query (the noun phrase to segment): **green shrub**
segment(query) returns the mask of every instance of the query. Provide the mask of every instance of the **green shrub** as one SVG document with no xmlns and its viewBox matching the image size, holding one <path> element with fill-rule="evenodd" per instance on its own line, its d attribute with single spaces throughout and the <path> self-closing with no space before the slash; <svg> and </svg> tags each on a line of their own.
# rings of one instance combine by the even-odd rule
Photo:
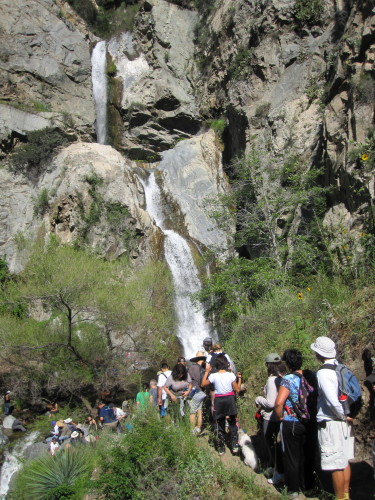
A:
<svg viewBox="0 0 375 500">
<path fill-rule="evenodd" d="M 36 498 L 43 500 L 55 500 L 65 498 L 72 498 L 75 494 L 75 484 L 77 480 L 87 475 L 91 468 L 88 450 L 80 448 L 65 450 L 59 450 L 54 456 L 44 455 L 28 464 L 24 468 L 20 473 L 17 479 L 15 491 L 12 493 L 11 498 L 22 500 L 32 500 Z"/>
<path fill-rule="evenodd" d="M 106 72 L 108 76 L 113 77 L 116 75 L 117 71 L 117 67 L 115 63 L 111 60 L 107 65 L 107 67 Z"/>
<path fill-rule="evenodd" d="M 366 73 L 362 72 L 358 77 L 353 79 L 351 83 L 351 86 L 355 100 L 362 104 L 371 104 L 373 101 L 374 92 L 375 88 L 375 84 L 372 76 L 370 73 Z"/>
<path fill-rule="evenodd" d="M 70 6 L 89 24 L 91 24 L 95 22 L 97 16 L 97 12 L 95 6 L 91 0 L 67 0 Z"/>
<path fill-rule="evenodd" d="M 210 128 L 212 129 L 221 137 L 226 127 L 226 123 L 225 119 L 218 119 L 216 120 L 212 120 L 208 123 Z"/>
<path fill-rule="evenodd" d="M 36 198 L 34 198 L 34 215 L 38 216 L 42 216 L 45 214 L 49 207 L 49 193 L 47 189 L 43 188 L 38 194 Z"/>
<path fill-rule="evenodd" d="M 305 90 L 305 92 L 308 98 L 310 103 L 315 100 L 321 97 L 322 97 L 324 90 L 323 90 L 321 81 L 316 77 L 312 77 L 309 81 Z"/>
<path fill-rule="evenodd" d="M 2 258 L 0 258 L 0 283 L 2 283 L 6 281 L 10 278 L 9 268 L 8 267 L 6 260 Z"/>
<path fill-rule="evenodd" d="M 251 49 L 247 47 L 241 47 L 229 67 L 228 72 L 229 77 L 235 80 L 240 80 L 244 78 L 247 74 L 250 68 L 252 60 L 253 55 Z"/>
<path fill-rule="evenodd" d="M 297 22 L 301 26 L 305 26 L 303 25 L 312 26 L 318 24 L 322 21 L 323 14 L 324 10 L 322 0 L 296 0 L 294 8 L 294 16 Z"/>
<path fill-rule="evenodd" d="M 145 415 L 139 414 L 131 422 L 133 428 L 118 441 L 117 446 L 104 450 L 100 462 L 102 473 L 94 485 L 105 498 L 123 500 L 175 498 L 187 500 L 196 497 L 225 498 L 230 492 L 240 499 L 266 498 L 266 494 L 260 487 L 255 487 L 252 472 L 226 469 L 218 459 L 197 443 L 196 439 L 191 433 L 188 421 L 182 420 L 173 425 L 167 423 L 165 419 L 159 419 L 156 411 L 152 408 Z"/>
<path fill-rule="evenodd" d="M 67 0 L 71 7 L 87 22 L 94 34 L 102 38 L 107 39 L 119 32 L 126 31 L 132 31 L 134 27 L 134 22 L 140 6 L 140 2 L 136 0 L 128 0 L 121 2 L 117 0 L 103 0 L 99 3 L 99 9 L 95 8 L 94 3 L 90 0 Z M 125 3 L 126 8 L 123 7 Z"/>
<path fill-rule="evenodd" d="M 39 177 L 46 169 L 53 155 L 56 153 L 57 149 L 67 144 L 68 140 L 58 129 L 48 128 L 30 132 L 27 137 L 27 142 L 16 148 L 11 157 L 10 162 L 10 166 L 11 170 L 17 173 L 22 173 L 32 178 Z"/>
</svg>

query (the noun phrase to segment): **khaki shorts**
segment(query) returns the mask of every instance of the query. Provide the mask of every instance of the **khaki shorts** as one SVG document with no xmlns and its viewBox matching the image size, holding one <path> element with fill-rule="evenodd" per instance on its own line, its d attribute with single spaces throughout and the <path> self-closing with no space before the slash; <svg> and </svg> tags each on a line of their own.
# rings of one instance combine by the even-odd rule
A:
<svg viewBox="0 0 375 500">
<path fill-rule="evenodd" d="M 318 435 L 321 457 L 321 466 L 322 470 L 338 470 L 345 469 L 349 462 L 349 460 L 354 458 L 354 436 L 352 426 L 345 421 L 327 421 L 325 428 L 319 428 Z"/>
<path fill-rule="evenodd" d="M 198 412 L 196 411 L 202 410 L 203 404 L 203 402 L 206 396 L 206 393 L 202 391 L 198 391 L 200 392 L 195 393 L 192 399 L 187 401 L 189 401 L 190 409 L 190 414 L 194 414 Z"/>
</svg>

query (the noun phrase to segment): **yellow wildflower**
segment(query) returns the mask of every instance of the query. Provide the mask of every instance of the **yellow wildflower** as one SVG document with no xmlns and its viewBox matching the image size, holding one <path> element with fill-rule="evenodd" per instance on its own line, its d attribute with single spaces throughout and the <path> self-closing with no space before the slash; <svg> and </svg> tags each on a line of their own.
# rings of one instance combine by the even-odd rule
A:
<svg viewBox="0 0 375 500">
<path fill-rule="evenodd" d="M 363 153 L 361 156 L 361 158 L 363 161 L 367 161 L 369 157 L 366 153 Z"/>
<path fill-rule="evenodd" d="M 302 292 L 299 292 L 297 295 L 298 300 L 302 300 L 303 296 Z"/>
<path fill-rule="evenodd" d="M 350 258 L 351 260 L 351 256 L 347 256 L 348 261 Z"/>
<path fill-rule="evenodd" d="M 308 287 L 305 289 L 309 292 L 311 292 L 311 288 L 309 287 Z"/>
</svg>

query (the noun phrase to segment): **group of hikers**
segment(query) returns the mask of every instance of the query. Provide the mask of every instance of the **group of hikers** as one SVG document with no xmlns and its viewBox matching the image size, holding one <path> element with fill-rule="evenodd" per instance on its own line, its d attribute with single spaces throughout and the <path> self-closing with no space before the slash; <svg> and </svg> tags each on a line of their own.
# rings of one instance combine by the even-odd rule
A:
<svg viewBox="0 0 375 500">
<path fill-rule="evenodd" d="M 310 346 L 321 366 L 318 371 L 302 370 L 303 360 L 301 352 L 295 349 L 287 349 L 282 356 L 272 352 L 266 355 L 265 360 L 268 376 L 263 395 L 255 398 L 256 416 L 260 423 L 263 439 L 263 448 L 266 452 L 266 462 L 264 470 L 270 484 L 285 484 L 290 498 L 298 498 L 300 492 L 314 489 L 316 473 L 327 471 L 331 474 L 336 500 L 348 500 L 351 471 L 349 461 L 354 458 L 353 420 L 361 407 L 361 390 L 357 379 L 349 369 L 337 361 L 335 344 L 332 339 L 321 335 Z M 236 396 L 241 390 L 242 377 L 227 354 L 223 353 L 221 344 L 210 345 L 210 339 L 205 339 L 203 345 L 206 352 L 200 351 L 190 360 L 191 364 L 187 369 L 185 358 L 180 358 L 172 370 L 164 363 L 158 376 L 157 392 L 154 387 L 153 403 L 159 406 L 161 418 L 170 414 L 183 416 L 188 410 L 193 434 L 201 434 L 204 408 L 208 408 L 208 421 L 211 421 L 215 446 L 219 455 L 224 455 L 226 442 L 235 456 L 239 453 Z M 371 389 L 375 393 L 375 372 L 365 379 Z"/>
<path fill-rule="evenodd" d="M 255 397 L 256 417 L 261 428 L 263 460 L 262 469 L 270 484 L 287 486 L 289 498 L 298 498 L 300 492 L 313 489 L 315 484 L 315 474 L 325 470 L 331 473 L 334 492 L 337 500 L 348 500 L 351 471 L 349 461 L 354 458 L 353 420 L 360 406 L 361 395 L 358 381 L 349 369 L 337 361 L 335 343 L 328 337 L 320 336 L 310 345 L 322 367 L 316 372 L 302 369 L 303 359 L 301 352 L 295 349 L 287 349 L 282 356 L 271 352 L 264 357 L 268 375 L 263 396 Z M 236 397 L 242 389 L 242 376 L 219 343 L 213 344 L 211 338 L 203 340 L 203 349 L 187 362 L 184 357 L 179 357 L 171 371 L 167 363 L 162 363 L 156 379 L 144 384 L 141 391 L 136 395 L 136 406 L 139 411 L 154 405 L 161 417 L 175 422 L 188 414 L 192 433 L 199 436 L 204 425 L 211 429 L 215 448 L 220 456 L 225 453 L 227 444 L 234 456 L 240 454 Z M 119 408 L 108 402 L 101 401 L 98 405 L 98 418 L 88 417 L 84 424 L 77 424 L 69 418 L 52 422 L 53 430 L 46 440 L 49 444 L 51 456 L 62 446 L 67 447 L 96 441 L 98 430 L 103 429 L 120 432 L 131 428 L 127 400 Z M 372 402 L 375 394 L 375 371 L 366 380 L 373 393 Z M 55 403 L 53 410 L 59 410 Z"/>
</svg>

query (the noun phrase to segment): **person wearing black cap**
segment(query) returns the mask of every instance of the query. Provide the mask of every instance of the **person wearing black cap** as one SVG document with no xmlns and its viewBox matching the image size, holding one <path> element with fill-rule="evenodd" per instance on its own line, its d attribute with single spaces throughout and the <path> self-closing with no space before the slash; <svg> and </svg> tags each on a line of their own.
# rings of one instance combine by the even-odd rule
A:
<svg viewBox="0 0 375 500">
<path fill-rule="evenodd" d="M 280 422 L 275 415 L 274 411 L 274 407 L 278 391 L 282 377 L 286 374 L 286 368 L 280 356 L 276 353 L 271 353 L 264 357 L 268 375 L 267 383 L 264 387 L 264 396 L 259 396 L 255 399 L 255 403 L 260 411 L 262 418 L 262 428 L 266 450 L 268 454 L 266 468 L 266 475 L 273 476 L 269 481 L 272 484 L 277 484 L 283 481 L 284 477 L 282 473 L 282 462 L 281 451 L 277 446 L 277 437 L 279 433 L 280 426 Z"/>
</svg>

